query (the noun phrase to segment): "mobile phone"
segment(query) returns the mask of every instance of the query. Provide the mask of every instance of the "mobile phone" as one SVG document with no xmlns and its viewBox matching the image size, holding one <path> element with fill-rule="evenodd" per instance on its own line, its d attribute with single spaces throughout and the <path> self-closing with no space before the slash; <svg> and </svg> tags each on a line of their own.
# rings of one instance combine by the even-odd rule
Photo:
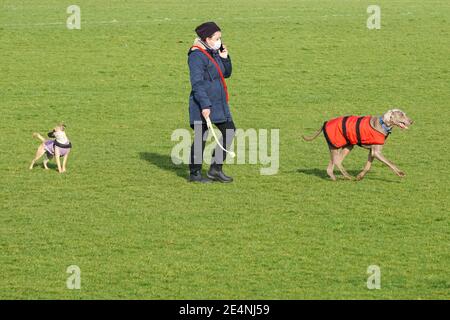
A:
<svg viewBox="0 0 450 320">
<path fill-rule="evenodd" d="M 223 53 L 224 49 L 223 44 L 222 43 L 219 49 L 221 53 L 222 51 Z"/>
</svg>

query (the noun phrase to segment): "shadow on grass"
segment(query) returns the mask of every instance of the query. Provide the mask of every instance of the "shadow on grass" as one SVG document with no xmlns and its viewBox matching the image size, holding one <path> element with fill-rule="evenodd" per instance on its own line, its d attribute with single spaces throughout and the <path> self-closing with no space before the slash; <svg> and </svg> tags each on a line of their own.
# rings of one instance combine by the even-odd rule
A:
<svg viewBox="0 0 450 320">
<path fill-rule="evenodd" d="M 52 161 L 51 161 L 47 163 L 47 168 L 48 166 L 49 170 L 57 170 L 57 164 Z M 35 168 L 44 169 L 45 171 L 45 168 L 43 164 L 44 163 L 38 163 L 33 167 Z"/>
<path fill-rule="evenodd" d="M 47 165 L 51 171 L 51 169 L 57 170 L 57 168 L 58 168 L 56 163 L 54 162 L 49 162 Z"/>
<path fill-rule="evenodd" d="M 171 172 L 186 180 L 188 171 L 186 165 L 175 165 L 172 161 L 171 157 L 169 155 L 159 154 L 151 152 L 140 152 L 139 155 L 141 159 L 146 161 L 154 165 L 155 165 L 161 169 Z"/>
<path fill-rule="evenodd" d="M 326 171 L 326 169 L 319 169 L 315 168 L 309 169 L 303 169 L 301 168 L 296 170 L 297 173 L 300 173 L 308 175 L 312 175 L 323 179 L 324 180 L 331 181 Z M 400 183 L 400 181 L 398 180 L 390 180 L 382 178 L 372 177 L 371 178 L 370 173 L 368 173 L 363 180 L 376 180 L 393 183 Z M 355 178 L 353 181 L 356 181 L 356 176 L 359 174 L 360 170 L 347 170 L 347 171 L 351 176 Z M 342 180 L 343 181 L 349 181 L 345 179 L 339 173 L 335 171 L 335 174 L 338 181 Z"/>
</svg>

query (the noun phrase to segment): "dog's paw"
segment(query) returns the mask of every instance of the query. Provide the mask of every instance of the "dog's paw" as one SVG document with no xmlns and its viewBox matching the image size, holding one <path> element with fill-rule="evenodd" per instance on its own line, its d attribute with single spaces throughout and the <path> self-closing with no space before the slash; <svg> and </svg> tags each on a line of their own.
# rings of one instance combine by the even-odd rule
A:
<svg viewBox="0 0 450 320">
<path fill-rule="evenodd" d="M 363 180 L 364 176 L 363 174 L 358 174 L 356 178 L 357 181 L 359 181 Z"/>
<path fill-rule="evenodd" d="M 398 171 L 397 174 L 398 176 L 403 178 L 404 177 L 407 175 L 402 171 Z"/>
</svg>

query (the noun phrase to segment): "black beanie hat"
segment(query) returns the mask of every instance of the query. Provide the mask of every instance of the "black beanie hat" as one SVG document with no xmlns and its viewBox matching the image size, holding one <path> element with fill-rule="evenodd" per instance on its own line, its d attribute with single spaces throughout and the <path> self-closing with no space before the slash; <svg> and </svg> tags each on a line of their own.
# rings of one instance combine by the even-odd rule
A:
<svg viewBox="0 0 450 320">
<path fill-rule="evenodd" d="M 207 38 L 212 36 L 215 32 L 220 31 L 221 31 L 220 27 L 214 22 L 207 22 L 198 26 L 195 30 L 195 31 L 199 37 L 203 40 Z"/>
</svg>

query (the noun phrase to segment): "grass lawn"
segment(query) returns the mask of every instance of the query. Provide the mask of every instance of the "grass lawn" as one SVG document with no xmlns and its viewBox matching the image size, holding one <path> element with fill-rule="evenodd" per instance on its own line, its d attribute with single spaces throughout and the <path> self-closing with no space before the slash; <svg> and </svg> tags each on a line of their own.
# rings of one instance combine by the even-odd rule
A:
<svg viewBox="0 0 450 320">
<path fill-rule="evenodd" d="M 212 2 L 176 0 L 160 1 L 76 0 L 81 9 L 81 30 L 66 29 L 67 4 L 57 0 L 27 1 L 3 0 L 0 6 L 1 57 L 0 62 L 0 178 L 0 298 L 5 299 L 377 299 L 450 299 L 449 141 L 450 131 L 450 7 L 447 0 L 381 0 L 381 30 L 366 29 L 367 7 L 374 1 L 290 0 L 233 0 Z M 260 175 L 261 164 L 227 165 L 224 170 L 235 178 L 234 184 L 187 184 L 187 166 L 172 164 L 170 154 L 175 143 L 170 136 L 177 127 L 189 129 L 187 104 L 190 90 L 187 56 L 198 23 L 215 20 L 221 27 L 233 61 L 233 75 L 228 82 L 233 116 L 238 129 L 280 129 L 280 167 L 277 175 Z M 381 114 L 393 106 L 400 106 L 416 123 L 407 131 L 394 130 L 385 147 L 385 155 L 407 173 L 402 180 L 377 161 L 364 181 L 329 181 L 325 171 L 329 156 L 324 138 L 307 143 L 300 139 L 301 134 L 314 132 L 326 119 L 347 114 Z M 74 147 L 66 175 L 57 174 L 54 163 L 49 173 L 39 165 L 32 172 L 27 169 L 39 143 L 30 136 L 35 131 L 44 134 L 60 120 L 65 120 Z M 356 175 L 366 161 L 366 150 L 356 149 L 344 162 L 351 175 Z M 66 284 L 68 265 L 78 265 L 81 270 L 81 290 L 68 290 Z M 368 265 L 378 265 L 381 270 L 381 290 L 369 290 L 366 285 Z"/>
</svg>

